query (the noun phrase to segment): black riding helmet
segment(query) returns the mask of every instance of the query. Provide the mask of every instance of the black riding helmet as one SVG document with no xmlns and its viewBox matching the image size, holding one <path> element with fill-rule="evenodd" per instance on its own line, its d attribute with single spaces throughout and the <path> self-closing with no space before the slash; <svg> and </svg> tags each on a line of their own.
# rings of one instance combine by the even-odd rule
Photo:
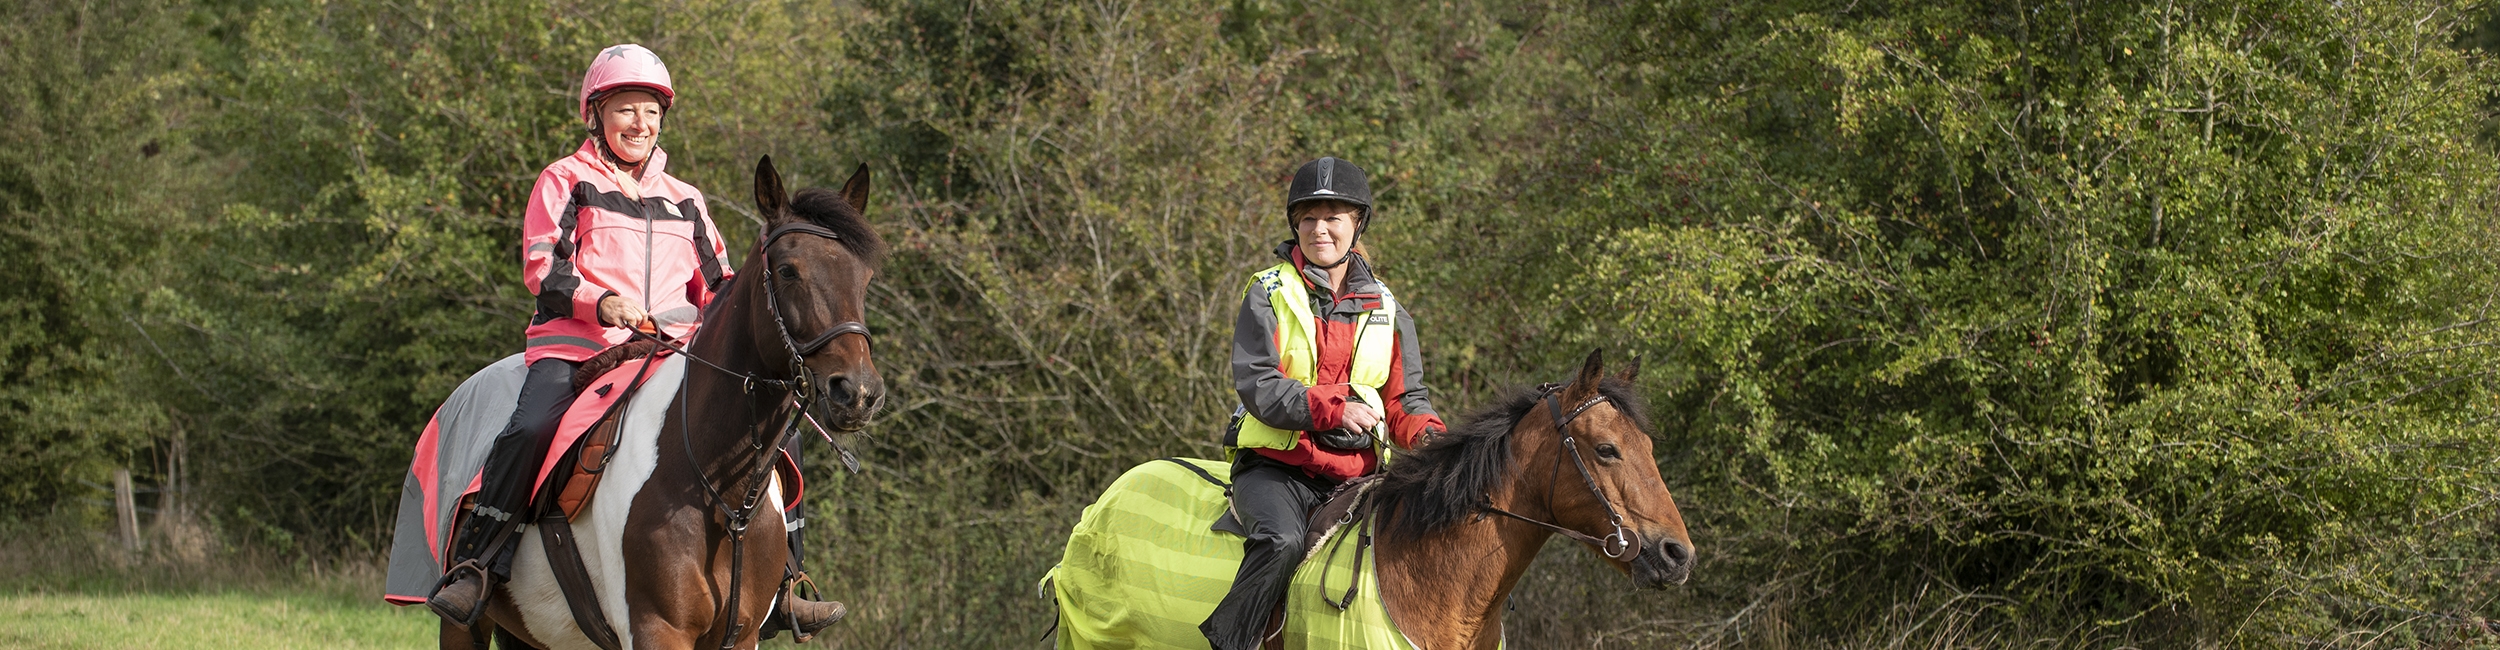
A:
<svg viewBox="0 0 2500 650">
<path fill-rule="evenodd" d="M 1298 206 L 1312 201 L 1329 200 L 1340 201 L 1356 206 L 1360 211 L 1360 220 L 1353 240 L 1347 243 L 1350 248 L 1367 229 L 1372 212 L 1372 196 L 1365 171 L 1351 163 L 1334 157 L 1323 157 L 1302 165 L 1296 172 L 1288 190 L 1286 209 L 1289 231 L 1294 229 L 1293 216 Z"/>
</svg>

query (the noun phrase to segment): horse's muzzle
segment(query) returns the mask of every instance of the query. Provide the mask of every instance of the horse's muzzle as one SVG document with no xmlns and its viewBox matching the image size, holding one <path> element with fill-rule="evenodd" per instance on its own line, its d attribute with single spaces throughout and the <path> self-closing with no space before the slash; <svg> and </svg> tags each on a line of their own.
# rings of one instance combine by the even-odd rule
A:
<svg viewBox="0 0 2500 650">
<path fill-rule="evenodd" d="M 885 389 L 881 377 L 873 373 L 834 374 L 820 380 L 817 394 L 821 397 L 816 405 L 819 414 L 826 419 L 826 425 L 845 434 L 863 430 L 875 414 L 885 403 Z"/>
<path fill-rule="evenodd" d="M 1695 558 L 1693 550 L 1689 544 L 1670 538 L 1661 537 L 1654 543 L 1648 544 L 1632 563 L 1631 572 L 1638 586 L 1645 589 L 1661 589 L 1671 585 L 1683 584 L 1688 580 Z"/>
</svg>

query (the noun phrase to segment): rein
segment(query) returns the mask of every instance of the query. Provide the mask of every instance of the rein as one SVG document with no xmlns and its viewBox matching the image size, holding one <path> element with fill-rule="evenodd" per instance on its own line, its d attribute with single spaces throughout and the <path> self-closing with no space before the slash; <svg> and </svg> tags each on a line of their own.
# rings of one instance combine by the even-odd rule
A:
<svg viewBox="0 0 2500 650">
<path fill-rule="evenodd" d="M 741 503 L 731 510 L 728 500 L 705 475 L 691 445 L 691 429 L 684 404 L 685 382 L 679 383 L 678 392 L 681 445 L 705 492 L 706 503 L 720 507 L 731 539 L 732 553 L 728 594 L 720 616 L 729 621 L 719 648 L 731 650 L 742 633 L 742 623 L 738 616 L 743 566 L 744 534 L 765 491 L 775 455 L 785 452 L 802 421 L 815 426 L 830 444 L 832 438 L 806 411 L 822 397 L 812 370 L 805 365 L 806 357 L 823 349 L 842 334 L 855 334 L 873 340 L 866 324 L 856 321 L 841 322 L 809 339 L 804 345 L 795 340 L 781 311 L 772 276 L 775 268 L 768 249 L 781 238 L 795 233 L 841 241 L 839 233 L 813 223 L 795 222 L 773 229 L 758 244 L 757 253 L 764 256 L 763 281 L 767 307 L 786 351 L 790 352 L 791 378 L 777 379 L 732 370 L 698 356 L 662 337 L 635 329 L 631 336 L 654 341 L 674 352 L 740 380 L 742 391 L 752 397 L 760 387 L 784 391 L 785 396 L 767 418 L 755 418 L 753 399 L 748 400 L 751 426 L 779 419 L 779 425 L 771 428 L 756 427 L 748 449 L 761 452 L 766 446 L 766 431 L 777 431 L 773 453 L 759 454 L 756 466 L 747 474 L 748 489 Z M 847 465 L 857 472 L 857 465 L 850 452 L 834 443 Z"/>
<path fill-rule="evenodd" d="M 1487 503 L 1483 506 L 1484 510 L 1541 527 L 1596 548 L 1608 558 L 1628 562 L 1636 558 L 1642 550 L 1638 533 L 1624 527 L 1618 510 L 1613 502 L 1597 485 L 1577 447 L 1575 438 L 1566 427 L 1578 417 L 1597 405 L 1611 403 L 1612 399 L 1601 393 L 1590 398 L 1566 413 L 1561 410 L 1558 399 L 1561 385 L 1549 383 L 1540 387 L 1543 401 L 1565 448 L 1588 490 L 1597 498 L 1606 510 L 1613 532 L 1602 538 L 1593 536 L 1554 524 L 1530 518 Z"/>
</svg>

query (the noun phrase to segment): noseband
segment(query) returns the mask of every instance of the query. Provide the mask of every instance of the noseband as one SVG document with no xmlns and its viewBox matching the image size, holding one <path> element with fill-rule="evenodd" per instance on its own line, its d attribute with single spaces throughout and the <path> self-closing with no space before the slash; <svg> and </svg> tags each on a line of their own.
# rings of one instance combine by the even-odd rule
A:
<svg viewBox="0 0 2500 650">
<path fill-rule="evenodd" d="M 1560 384 L 1549 383 L 1540 387 L 1545 405 L 1564 448 L 1569 454 L 1585 485 L 1607 511 L 1609 524 L 1614 532 L 1600 538 L 1550 523 L 1526 517 L 1487 503 L 1484 507 L 1487 511 L 1502 515 L 1544 528 L 1594 547 L 1608 558 L 1628 562 L 1636 558 L 1642 551 L 1638 533 L 1623 526 L 1620 514 L 1610 498 L 1600 489 L 1577 448 L 1575 436 L 1566 428 L 1578 417 L 1599 404 L 1611 403 L 1612 399 L 1601 393 L 1591 397 L 1566 413 L 1559 406 Z"/>
</svg>

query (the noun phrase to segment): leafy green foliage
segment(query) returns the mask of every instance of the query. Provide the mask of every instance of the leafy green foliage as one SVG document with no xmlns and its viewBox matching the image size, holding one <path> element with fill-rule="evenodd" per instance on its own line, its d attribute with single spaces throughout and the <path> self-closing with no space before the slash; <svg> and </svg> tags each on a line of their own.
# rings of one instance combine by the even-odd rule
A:
<svg viewBox="0 0 2500 650">
<path fill-rule="evenodd" d="M 1628 598 L 1622 578 L 1561 548 L 1523 583 L 1513 637 L 1531 645 L 1643 644 L 2242 645 L 2438 642 L 2490 610 L 2493 472 L 2494 180 L 2488 11 L 2442 3 L 1404 3 L 1253 0 L 1187 5 L 873 0 L 855 5 L 237 2 L 16 5 L 1 41 L 0 141 L 25 154 L 0 161 L 0 263 L 13 272 L 0 307 L 0 511 L 21 518 L 72 502 L 114 465 L 170 482 L 181 439 L 227 537 L 300 550 L 369 551 L 381 544 L 410 443 L 435 403 L 472 370 L 517 349 L 530 305 L 517 279 L 519 207 L 537 170 L 580 144 L 573 86 L 592 51 L 639 41 L 667 58 L 681 88 L 662 143 L 736 246 L 748 240 L 747 169 L 770 153 L 798 187 L 833 183 L 864 162 L 876 176 L 869 214 L 896 250 L 875 283 L 870 318 L 894 402 L 862 447 L 867 474 L 816 469 L 813 574 L 857 612 L 840 633 L 861 645 L 1009 645 L 1040 633 L 1049 605 L 1027 596 L 1085 501 L 1122 469 L 1156 455 L 1209 455 L 1232 397 L 1225 348 L 1242 285 L 1282 237 L 1281 185 L 1300 160 L 1337 154 L 1371 170 L 1382 205 L 1365 243 L 1419 322 L 1437 403 L 1455 414 L 1502 385 L 1553 379 L 1591 346 L 1645 356 L 1665 466 L 1702 552 L 1694 586 Z"/>
<path fill-rule="evenodd" d="M 0 119 L 0 147 L 12 153 L 0 159 L 0 270 L 10 279 L 0 290 L 0 513 L 42 513 L 104 495 L 77 482 L 102 482 L 112 468 L 146 458 L 169 424 L 164 411 L 131 383 L 166 368 L 132 339 L 137 295 L 161 272 L 168 235 L 194 220 L 207 179 L 198 175 L 200 155 L 178 124 L 194 117 L 201 103 L 185 91 L 200 75 L 192 59 L 180 49 L 149 47 L 154 33 L 178 32 L 182 14 L 147 2 L 66 4 L 13 2 L 0 35 Z"/>
<path fill-rule="evenodd" d="M 2494 242 L 2486 212 L 2496 159 L 2476 139 L 2483 89 L 2495 81 L 2480 56 L 2445 46 L 2478 15 L 2428 3 L 2357 6 L 2152 4 L 1755 7 L 1715 17 L 1709 8 L 1651 2 L 1604 22 L 1629 51 L 1600 51 L 1635 115 L 1665 117 L 1637 136 L 1590 143 L 1578 152 L 1608 171 L 1541 194 L 1598 235 L 1552 249 L 1578 267 L 1551 290 L 1589 341 L 1637 341 L 1671 368 L 1662 389 L 1685 420 L 1670 428 L 1711 529 L 1744 549 L 1788 549 L 1730 558 L 1753 576 L 1816 575 L 1789 588 L 1816 626 L 1858 622 L 1923 584 L 1990 598 L 1997 613 L 2033 620 L 2088 619 L 2130 636 L 2263 645 L 2487 607 L 2449 575 L 2490 562 L 2487 552 L 2433 560 L 2455 535 L 2480 535 L 2491 458 L 2489 356 Z M 1831 587 L 1839 576 L 1866 576 L 1901 592 Z M 1706 54 L 1716 65 L 1667 66 Z"/>
</svg>

